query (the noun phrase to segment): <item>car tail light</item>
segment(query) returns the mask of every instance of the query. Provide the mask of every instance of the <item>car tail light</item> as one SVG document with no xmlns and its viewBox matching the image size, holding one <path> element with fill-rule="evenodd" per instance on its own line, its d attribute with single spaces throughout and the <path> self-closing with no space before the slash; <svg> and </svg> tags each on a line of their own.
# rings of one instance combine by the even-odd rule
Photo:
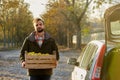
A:
<svg viewBox="0 0 120 80">
<path fill-rule="evenodd" d="M 97 78 L 100 78 L 101 68 L 102 67 L 97 67 L 95 73 L 94 77 Z M 95 78 L 95 80 L 96 80 L 96 79 Z M 98 80 L 99 79 L 97 79 L 97 80 Z"/>
<path fill-rule="evenodd" d="M 101 71 L 103 60 L 103 59 L 105 52 L 105 47 L 106 49 L 105 45 L 103 45 L 98 56 L 98 59 L 96 61 L 93 72 L 92 76 L 92 80 L 100 80 Z"/>
</svg>

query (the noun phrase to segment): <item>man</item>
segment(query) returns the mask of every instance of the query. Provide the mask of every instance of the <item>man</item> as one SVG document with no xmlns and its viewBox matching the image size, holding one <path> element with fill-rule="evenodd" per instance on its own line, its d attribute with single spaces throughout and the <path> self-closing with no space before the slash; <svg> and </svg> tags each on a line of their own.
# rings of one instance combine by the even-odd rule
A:
<svg viewBox="0 0 120 80">
<path fill-rule="evenodd" d="M 57 46 L 54 39 L 52 38 L 51 37 L 44 29 L 45 29 L 44 22 L 43 20 L 39 18 L 35 18 L 33 21 L 33 24 L 35 31 L 34 31 L 27 37 L 25 39 L 21 49 L 20 59 L 22 63 L 22 66 L 24 69 L 25 65 L 25 51 L 29 52 L 42 53 L 46 53 L 53 54 L 53 52 L 55 52 L 57 61 L 59 60 L 59 55 Z M 28 75 L 30 76 L 30 80 L 50 80 L 50 78 L 52 74 L 52 69 L 28 69 Z"/>
</svg>

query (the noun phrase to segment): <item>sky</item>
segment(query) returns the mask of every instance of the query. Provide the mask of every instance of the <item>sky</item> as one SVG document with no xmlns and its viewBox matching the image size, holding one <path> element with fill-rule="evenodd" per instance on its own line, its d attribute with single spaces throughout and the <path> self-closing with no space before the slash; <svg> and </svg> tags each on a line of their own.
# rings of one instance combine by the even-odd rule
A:
<svg viewBox="0 0 120 80">
<path fill-rule="evenodd" d="M 40 17 L 38 16 L 46 11 L 46 10 L 45 6 L 49 0 L 26 0 L 24 1 L 30 4 L 30 8 L 29 9 L 33 14 L 34 17 Z M 105 10 L 106 9 L 108 8 L 108 5 L 104 5 L 100 8 L 103 8 L 99 10 L 95 10 L 95 13 L 92 13 L 90 16 L 94 18 L 95 17 L 100 18 L 98 17 L 102 15 L 102 17 Z"/>
<path fill-rule="evenodd" d="M 34 17 L 40 17 L 38 16 L 46 11 L 45 4 L 47 4 L 48 0 L 26 0 L 24 1 L 30 4 L 30 8 L 29 9 L 33 14 Z"/>
<path fill-rule="evenodd" d="M 111 6 L 108 4 L 104 4 L 101 6 L 99 6 L 101 7 L 93 10 L 94 9 L 92 9 L 94 5 L 94 4 L 89 5 L 92 7 L 90 7 L 90 11 L 91 11 L 89 15 L 91 19 L 94 18 L 92 19 L 97 18 L 99 19 L 104 17 L 105 10 L 109 7 Z"/>
</svg>

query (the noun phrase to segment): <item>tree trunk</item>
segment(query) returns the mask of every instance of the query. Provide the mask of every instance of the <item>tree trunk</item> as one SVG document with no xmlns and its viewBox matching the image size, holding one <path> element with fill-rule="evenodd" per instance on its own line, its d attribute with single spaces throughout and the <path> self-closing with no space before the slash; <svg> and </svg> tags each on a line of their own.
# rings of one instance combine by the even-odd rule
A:
<svg viewBox="0 0 120 80">
<path fill-rule="evenodd" d="M 4 39 L 3 37 L 4 41 L 3 39 L 4 43 L 4 48 L 6 48 L 6 36 L 5 32 L 6 30 L 4 25 L 3 28 L 3 33 Z"/>
<path fill-rule="evenodd" d="M 77 33 L 77 42 L 76 47 L 77 49 L 81 49 L 81 42 L 82 44 L 81 39 L 82 39 L 81 36 L 81 28 L 79 24 L 77 24 L 77 31 L 76 29 Z"/>
</svg>

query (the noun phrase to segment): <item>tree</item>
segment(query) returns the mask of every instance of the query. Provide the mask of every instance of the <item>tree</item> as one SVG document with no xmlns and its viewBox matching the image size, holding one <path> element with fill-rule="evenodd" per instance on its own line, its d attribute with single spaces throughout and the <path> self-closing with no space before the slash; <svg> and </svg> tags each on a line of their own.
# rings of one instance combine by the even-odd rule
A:
<svg viewBox="0 0 120 80">
<path fill-rule="evenodd" d="M 58 26 L 55 27 L 57 28 L 57 32 L 60 32 L 57 34 L 61 34 L 63 31 L 63 35 L 59 35 L 61 36 L 64 36 L 65 34 L 65 37 L 61 38 L 59 36 L 59 39 L 63 39 L 66 37 L 67 47 L 73 46 L 71 45 L 72 43 L 72 36 L 75 34 L 77 34 L 77 30 L 80 30 L 75 26 L 80 25 L 77 23 L 79 23 L 77 19 L 78 18 L 75 14 L 79 15 L 82 10 L 82 8 L 80 8 L 76 5 L 72 4 L 72 6 L 69 1 L 64 1 L 60 0 L 59 2 L 57 1 L 54 2 L 54 1 L 49 2 L 47 14 L 48 14 L 47 16 L 49 17 L 43 16 L 47 18 L 45 19 L 49 19 L 49 21 L 51 24 L 54 20 L 55 23 L 57 21 L 58 23 L 53 24 Z M 85 19 L 86 17 L 85 15 L 84 18 L 85 21 L 81 21 L 83 22 L 87 21 Z M 52 16 L 51 17 L 51 12 L 52 14 L 54 11 L 54 15 L 53 13 Z M 62 40 L 63 43 L 64 40 Z M 51 20 L 52 22 L 50 22 Z"/>
<path fill-rule="evenodd" d="M 33 28 L 32 26 L 32 22 L 33 16 L 31 12 L 30 12 L 28 8 L 30 6 L 26 3 L 24 3 L 24 0 L 2 0 L 3 5 L 1 9 L 2 11 L 0 15 L 0 22 L 3 33 L 3 40 L 1 41 L 4 41 L 4 48 L 6 48 L 6 43 L 8 43 L 8 48 L 10 43 L 11 44 L 13 48 L 13 46 L 19 47 L 23 41 L 24 39 L 32 30 L 31 28 Z"/>
<path fill-rule="evenodd" d="M 65 12 L 66 15 L 69 14 L 69 17 L 68 17 L 73 23 L 76 27 L 77 37 L 77 47 L 75 48 L 81 48 L 81 42 L 82 44 L 81 39 L 81 33 L 82 29 L 81 31 L 83 23 L 84 22 L 82 22 L 88 11 L 89 7 L 91 7 L 91 4 L 93 4 L 93 9 L 98 8 L 103 4 L 109 2 L 113 1 L 111 0 L 108 1 L 104 0 L 64 0 L 65 3 L 66 1 L 68 12 L 70 12 L 66 14 Z M 58 0 L 60 1 L 62 0 Z"/>
<path fill-rule="evenodd" d="M 85 25 L 89 16 L 88 16 L 90 8 L 91 8 L 92 11 L 94 11 L 94 9 L 97 9 L 104 4 L 109 3 L 114 0 L 107 0 L 109 1 L 103 0 L 48 0 L 50 1 L 48 7 L 49 5 L 48 9 L 49 13 L 50 11 L 52 12 L 51 8 L 52 9 L 55 9 L 56 11 L 56 12 L 53 16 L 51 20 L 49 17 L 50 21 L 53 21 L 53 19 L 61 21 L 62 19 L 63 23 L 61 22 L 58 23 L 60 23 L 59 25 L 59 28 L 56 29 L 62 28 L 60 26 L 60 24 L 62 23 L 63 26 L 64 24 L 64 30 L 66 30 L 66 34 L 69 34 L 65 36 L 68 37 L 66 36 L 70 37 L 66 39 L 68 39 L 71 38 L 73 34 L 72 35 L 73 32 L 77 34 L 77 44 L 76 48 L 79 49 L 81 49 L 82 40 L 81 42 L 82 36 L 82 31 L 88 32 L 87 30 L 89 29 L 83 30 L 81 30 L 86 28 L 83 28 L 87 25 Z M 59 19 L 55 19 L 55 16 L 57 16 L 59 17 Z M 68 40 L 67 40 L 68 43 L 72 41 Z M 66 24 L 67 22 L 68 24 L 68 25 Z M 58 14 L 59 12 L 59 16 Z M 70 33 L 71 31 L 72 33 Z M 57 12 L 57 15 L 56 14 Z M 65 27 L 66 26 L 68 27 Z"/>
<path fill-rule="evenodd" d="M 67 32 L 65 31 L 66 27 L 65 29 L 66 25 L 67 24 L 63 22 L 65 22 L 65 18 L 63 16 L 60 12 L 59 10 L 61 9 L 59 8 L 58 4 L 59 6 L 58 2 L 53 2 L 55 3 L 49 4 L 47 6 L 48 10 L 44 15 L 43 13 L 42 17 L 45 21 L 46 30 L 56 39 L 56 42 L 57 40 L 60 45 L 65 44 L 66 44 L 66 35 L 63 33 Z"/>
</svg>

